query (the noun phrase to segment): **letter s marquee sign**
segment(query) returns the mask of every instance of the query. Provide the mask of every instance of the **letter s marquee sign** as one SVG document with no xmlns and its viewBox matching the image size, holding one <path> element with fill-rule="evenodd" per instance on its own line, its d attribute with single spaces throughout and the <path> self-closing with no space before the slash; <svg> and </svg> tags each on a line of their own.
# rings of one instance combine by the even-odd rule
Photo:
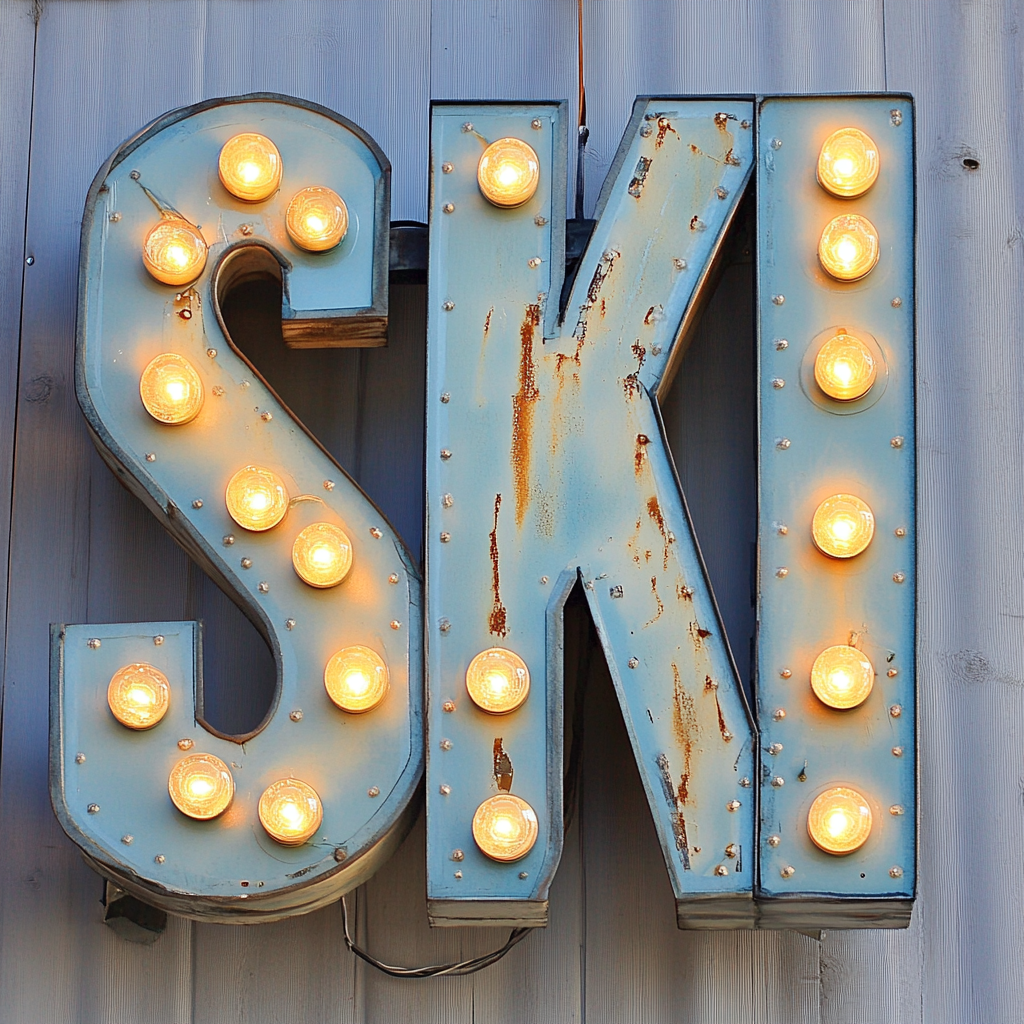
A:
<svg viewBox="0 0 1024 1024">
<path fill-rule="evenodd" d="M 390 166 L 369 135 L 331 110 L 263 93 L 202 104 L 167 114 L 115 152 L 93 182 L 83 222 L 77 355 L 77 396 L 106 463 L 259 627 L 277 659 L 274 710 L 250 736 L 223 736 L 204 720 L 201 629 L 195 621 L 52 627 L 51 796 L 59 821 L 99 872 L 149 904 L 203 920 L 250 923 L 314 910 L 361 883 L 392 853 L 416 813 L 415 793 L 426 763 L 428 911 L 433 924 L 543 925 L 562 845 L 563 707 L 562 612 L 571 588 L 581 582 L 609 667 L 675 894 L 680 928 L 905 927 L 916 888 L 914 293 L 914 112 L 908 96 L 638 99 L 598 202 L 597 223 L 563 302 L 567 125 L 563 103 L 435 104 L 432 117 L 428 323 L 426 585 L 383 515 L 285 407 L 229 338 L 219 304 L 235 282 L 262 275 L 282 281 L 284 338 L 292 345 L 374 345 L 386 339 Z M 750 710 L 738 678 L 662 428 L 658 401 L 678 367 L 742 196 L 756 187 L 759 366 L 759 517 L 756 706 Z"/>
</svg>

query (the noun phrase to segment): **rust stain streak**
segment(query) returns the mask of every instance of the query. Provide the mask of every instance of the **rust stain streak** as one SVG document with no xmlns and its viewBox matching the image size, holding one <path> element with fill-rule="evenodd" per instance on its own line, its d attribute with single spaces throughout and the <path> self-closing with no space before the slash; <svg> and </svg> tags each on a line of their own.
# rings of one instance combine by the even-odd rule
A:
<svg viewBox="0 0 1024 1024">
<path fill-rule="evenodd" d="M 680 806 L 686 805 L 688 800 L 688 789 L 691 773 L 691 764 L 694 741 L 700 729 L 692 696 L 687 693 L 682 683 L 678 666 L 672 662 L 673 680 L 673 728 L 683 754 L 684 765 L 677 791 L 677 798 Z"/>
<path fill-rule="evenodd" d="M 664 604 L 658 593 L 657 586 L 657 576 L 651 576 L 651 591 L 657 603 L 657 612 L 653 617 L 644 624 L 643 628 L 646 628 L 658 620 L 664 612 Z"/>
<path fill-rule="evenodd" d="M 719 730 L 723 740 L 727 741 L 732 738 L 731 734 L 726 724 L 718 695 L 718 684 L 709 676 L 705 676 L 705 694 L 712 692 L 715 698 Z"/>
<path fill-rule="evenodd" d="M 627 549 L 631 551 L 634 562 L 639 567 L 641 563 L 639 550 L 637 544 L 641 530 L 642 522 L 642 518 L 637 518 L 635 526 L 634 534 L 627 543 Z"/>
<path fill-rule="evenodd" d="M 492 566 L 492 580 L 493 604 L 489 619 L 489 633 L 503 638 L 507 636 L 507 611 L 500 598 L 499 551 L 497 541 L 498 518 L 502 499 L 502 495 L 498 493 L 495 498 L 493 524 L 493 528 L 490 534 L 490 555 Z"/>
<path fill-rule="evenodd" d="M 666 117 L 661 117 L 658 121 L 658 130 L 655 143 L 655 148 L 660 149 L 663 145 L 665 141 L 667 133 L 670 132 L 678 137 L 678 133 L 672 126 L 670 120 Z"/>
<path fill-rule="evenodd" d="M 534 406 L 540 396 L 533 350 L 535 329 L 540 324 L 540 304 L 536 303 L 527 306 L 520 333 L 521 345 L 518 392 L 512 396 L 513 409 L 512 436 L 510 458 L 514 478 L 516 509 L 515 516 L 517 527 L 522 526 L 529 503 L 530 491 L 529 484 Z"/>
<path fill-rule="evenodd" d="M 614 250 L 608 250 L 602 257 L 595 270 L 588 288 L 587 300 L 580 308 L 580 312 L 573 336 L 579 343 L 586 338 L 588 315 L 598 299 L 604 282 L 611 273 L 613 269 L 615 261 L 620 254 Z M 602 306 L 602 316 L 605 310 Z"/>
<path fill-rule="evenodd" d="M 634 398 L 642 392 L 643 387 L 639 380 L 639 374 L 646 358 L 646 350 L 638 338 L 631 346 L 631 350 L 637 361 L 637 369 L 623 378 L 623 384 L 625 395 L 628 400 Z"/>
<path fill-rule="evenodd" d="M 509 793 L 512 785 L 514 770 L 510 757 L 504 749 L 502 737 L 496 737 L 493 742 L 493 772 L 499 791 Z"/>
<path fill-rule="evenodd" d="M 640 476 L 646 456 L 646 446 L 651 442 L 647 435 L 641 433 L 636 436 L 636 446 L 634 459 L 635 465 L 635 475 Z"/>
<path fill-rule="evenodd" d="M 668 535 L 666 531 L 663 513 L 660 508 L 660 505 L 656 496 L 648 498 L 647 507 L 648 514 L 655 523 L 662 537 L 663 543 L 663 571 L 668 571 L 669 555 L 669 546 Z"/>
<path fill-rule="evenodd" d="M 691 870 L 685 818 L 678 804 L 678 798 L 673 781 L 670 765 L 666 755 L 662 753 L 657 756 L 656 761 L 659 770 L 666 802 L 671 810 L 671 823 L 676 847 L 680 854 L 683 864 L 684 870 Z"/>
</svg>

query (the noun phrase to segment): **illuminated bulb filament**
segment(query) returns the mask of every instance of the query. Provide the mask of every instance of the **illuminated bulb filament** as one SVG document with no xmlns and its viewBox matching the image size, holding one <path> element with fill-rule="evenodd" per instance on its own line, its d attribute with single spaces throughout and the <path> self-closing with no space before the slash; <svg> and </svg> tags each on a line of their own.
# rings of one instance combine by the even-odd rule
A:
<svg viewBox="0 0 1024 1024">
<path fill-rule="evenodd" d="M 873 224 L 865 217 L 854 213 L 835 217 L 823 230 L 818 247 L 818 255 L 822 266 L 832 277 L 845 282 L 853 282 L 865 277 L 875 266 L 879 260 L 880 246 L 878 233 Z"/>
<path fill-rule="evenodd" d="M 294 195 L 289 204 L 286 215 L 286 228 L 293 242 L 302 249 L 315 252 L 327 251 L 338 245 L 347 233 L 349 220 L 347 206 L 341 197 L 331 189 L 323 186 L 313 186 L 301 190 Z"/>
<path fill-rule="evenodd" d="M 851 558 L 863 552 L 872 541 L 874 530 L 874 516 L 869 506 L 859 497 L 849 494 L 835 494 L 824 500 L 815 511 L 812 522 L 812 535 L 815 544 L 822 553 L 835 558 Z"/>
<path fill-rule="evenodd" d="M 215 755 L 205 753 L 191 754 L 177 762 L 171 771 L 168 780 L 168 790 L 172 801 L 183 814 L 198 820 L 209 820 L 223 813 L 231 804 L 234 794 L 234 781 L 228 766 Z"/>
<path fill-rule="evenodd" d="M 143 245 L 143 262 L 149 273 L 160 283 L 180 286 L 194 281 L 204 270 L 207 258 L 207 245 L 198 229 L 186 220 L 176 217 L 165 217 L 148 232 Z"/>
<path fill-rule="evenodd" d="M 872 826 L 872 813 L 867 801 L 860 793 L 850 787 L 836 786 L 820 794 L 813 802 L 808 814 L 807 825 L 810 838 L 823 851 L 836 855 L 848 854 L 860 848 L 869 837 Z"/>
<path fill-rule="evenodd" d="M 501 862 L 509 862 L 517 860 L 529 853 L 538 838 L 539 825 L 536 813 L 525 800 L 507 793 L 499 793 L 480 804 L 474 815 L 472 826 L 474 840 L 481 851 L 491 859 Z"/>
<path fill-rule="evenodd" d="M 466 673 L 466 686 L 469 696 L 480 709 L 491 714 L 507 714 L 519 708 L 528 697 L 530 686 L 529 671 L 523 659 L 513 652 L 503 648 L 495 647 L 483 651 L 472 659 Z"/>
<path fill-rule="evenodd" d="M 337 651 L 327 663 L 324 674 L 325 687 L 330 698 L 337 707 L 349 713 L 362 713 L 371 711 L 383 701 L 389 689 L 389 673 L 383 658 L 376 652 L 366 646 L 354 645 Z"/>
<path fill-rule="evenodd" d="M 326 588 L 335 586 L 343 581 L 351 569 L 353 556 L 351 543 L 346 533 L 335 525 L 321 522 L 305 527 L 295 539 L 292 551 L 292 560 L 295 571 L 303 581 L 313 587 Z"/>
<path fill-rule="evenodd" d="M 145 368 L 140 379 L 140 393 L 143 404 L 149 414 L 161 423 L 176 425 L 188 423 L 196 417 L 203 406 L 204 392 L 202 381 L 192 364 L 182 356 L 170 352 L 157 355 Z"/>
<path fill-rule="evenodd" d="M 167 678 L 160 670 L 147 663 L 133 663 L 119 669 L 111 678 L 107 693 L 108 706 L 116 719 L 123 725 L 134 730 L 145 730 L 153 727 L 163 718 L 169 708 L 170 688 Z"/>
<path fill-rule="evenodd" d="M 871 661 L 859 650 L 849 645 L 837 645 L 825 649 L 816 657 L 811 670 L 811 687 L 817 698 L 830 707 L 838 709 L 847 709 L 859 706 L 866 700 L 872 690 L 875 674 Z"/>
<path fill-rule="evenodd" d="M 871 137 L 859 129 L 846 127 L 833 132 L 824 142 L 819 153 L 817 172 L 818 181 L 825 190 L 838 197 L 856 197 L 864 194 L 875 184 L 880 168 L 880 158 L 878 149 Z"/>
<path fill-rule="evenodd" d="M 859 338 L 841 329 L 822 345 L 815 359 L 814 370 L 815 381 L 825 394 L 838 401 L 850 401 L 863 397 L 875 383 L 877 372 L 876 361 L 870 348 Z"/>
<path fill-rule="evenodd" d="M 258 812 L 261 824 L 272 838 L 283 845 L 294 846 L 303 844 L 313 836 L 322 823 L 323 809 L 319 796 L 311 786 L 297 779 L 287 778 L 276 782 L 265 790 L 259 801 Z"/>
<path fill-rule="evenodd" d="M 271 470 L 250 464 L 236 472 L 227 485 L 225 497 L 228 513 L 237 524 L 245 529 L 256 532 L 268 530 L 279 524 L 287 512 L 289 498 L 282 479 Z"/>
<path fill-rule="evenodd" d="M 538 156 L 531 146 L 518 138 L 506 137 L 491 143 L 485 150 L 478 163 L 477 176 L 480 189 L 485 198 L 494 205 L 507 208 L 520 206 L 534 196 L 539 183 L 540 169 Z"/>
<path fill-rule="evenodd" d="M 218 164 L 219 177 L 226 190 L 238 198 L 250 202 L 258 202 L 268 198 L 279 188 L 282 172 L 282 163 L 279 151 L 271 140 L 257 133 L 243 133 L 230 138 L 221 149 Z"/>
</svg>

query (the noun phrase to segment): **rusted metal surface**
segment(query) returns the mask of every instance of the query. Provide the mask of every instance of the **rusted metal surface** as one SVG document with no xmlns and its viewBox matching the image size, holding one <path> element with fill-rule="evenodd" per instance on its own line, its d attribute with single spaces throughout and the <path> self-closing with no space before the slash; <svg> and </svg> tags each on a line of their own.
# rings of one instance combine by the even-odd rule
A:
<svg viewBox="0 0 1024 1024">
<path fill-rule="evenodd" d="M 432 212 L 451 202 L 455 211 L 431 218 L 431 289 L 428 319 L 428 899 L 435 924 L 464 919 L 468 902 L 479 919 L 537 921 L 560 854 L 562 805 L 562 700 L 560 614 L 569 586 L 581 581 L 608 661 L 683 920 L 690 900 L 700 900 L 706 923 L 716 923 L 708 897 L 744 902 L 752 918 L 753 857 L 725 858 L 725 848 L 753 849 L 754 793 L 739 783 L 754 776 L 753 730 L 659 423 L 654 395 L 753 166 L 752 104 L 739 101 L 639 100 L 599 202 L 599 217 L 560 325 L 551 326 L 552 299 L 561 292 L 561 264 L 548 256 L 564 204 L 564 180 L 551 146 L 560 133 L 558 108 L 549 106 L 434 107 Z M 503 750 L 517 765 L 512 792 L 530 802 L 540 818 L 540 840 L 517 865 L 496 864 L 475 849 L 469 828 L 476 805 L 496 790 L 490 718 L 462 699 L 457 715 L 440 713 L 441 703 L 462 696 L 467 662 L 499 637 L 529 665 L 533 685 L 526 705 L 501 720 Z M 515 211 L 491 208 L 476 189 L 475 172 L 482 146 L 478 134 L 487 140 L 509 135 L 526 139 L 541 155 L 541 185 L 534 199 Z M 446 855 L 455 846 L 467 852 L 456 877 Z"/>
</svg>

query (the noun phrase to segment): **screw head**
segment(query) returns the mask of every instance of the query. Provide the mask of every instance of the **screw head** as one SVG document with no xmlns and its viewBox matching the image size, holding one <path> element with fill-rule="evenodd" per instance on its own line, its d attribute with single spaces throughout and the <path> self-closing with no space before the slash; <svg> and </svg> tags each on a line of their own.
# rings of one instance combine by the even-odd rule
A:
<svg viewBox="0 0 1024 1024">
<path fill-rule="evenodd" d="M 450 631 L 451 625 L 450 620 L 446 618 L 441 618 L 439 621 L 439 629 L 442 634 L 446 634 Z"/>
<path fill-rule="evenodd" d="M 741 787 L 745 788 L 749 788 L 751 785 L 751 781 L 749 777 L 744 776 L 740 779 L 738 783 Z"/>
<path fill-rule="evenodd" d="M 734 812 L 742 806 L 740 801 L 735 799 L 730 801 L 726 805 L 726 809 L 730 812 Z"/>
<path fill-rule="evenodd" d="M 371 527 L 369 531 L 371 535 L 374 539 L 380 539 L 383 535 L 381 530 L 377 527 Z"/>
<path fill-rule="evenodd" d="M 906 579 L 906 575 L 901 570 L 893 574 L 893 582 L 900 584 L 904 583 Z"/>
<path fill-rule="evenodd" d="M 163 855 L 159 854 L 154 857 L 154 862 L 158 864 L 163 864 L 167 858 Z"/>
<path fill-rule="evenodd" d="M 725 856 L 731 859 L 737 858 L 739 851 L 739 847 L 734 843 L 729 843 L 725 848 Z"/>
<path fill-rule="evenodd" d="M 442 710 L 446 713 L 452 713 L 456 710 L 456 706 L 454 701 L 450 700 L 443 701 Z"/>
<path fill-rule="evenodd" d="M 451 300 L 445 300 L 442 305 L 443 310 L 448 311 L 452 311 L 455 307 L 455 303 Z"/>
<path fill-rule="evenodd" d="M 774 378 L 772 381 L 772 385 L 774 389 L 779 390 L 785 387 L 785 380 L 781 378 Z"/>
<path fill-rule="evenodd" d="M 773 834 L 768 837 L 767 842 L 769 846 L 774 848 L 779 846 L 781 842 L 781 838 L 778 834 Z"/>
<path fill-rule="evenodd" d="M 401 623 L 398 619 L 390 621 L 390 626 L 392 630 L 399 630 L 401 627 Z"/>
<path fill-rule="evenodd" d="M 773 788 L 781 788 L 785 785 L 784 779 L 780 776 L 776 776 L 771 779 L 771 784 Z"/>
<path fill-rule="evenodd" d="M 251 568 L 253 563 L 251 559 L 247 557 L 243 557 L 240 561 L 240 565 L 242 569 L 247 569 Z"/>
<path fill-rule="evenodd" d="M 788 567 L 778 567 L 775 572 L 776 577 L 781 579 L 787 577 L 789 572 Z"/>
<path fill-rule="evenodd" d="M 258 585 L 258 591 L 263 594 L 267 594 L 269 592 L 270 586 L 268 581 L 261 581 Z"/>
<path fill-rule="evenodd" d="M 768 749 L 768 753 L 773 756 L 777 755 L 782 752 L 784 748 L 783 744 L 775 742 L 769 745 Z"/>
<path fill-rule="evenodd" d="M 450 202 L 449 203 L 445 203 L 442 207 L 443 212 L 447 214 L 453 213 L 455 209 L 455 205 Z"/>
<path fill-rule="evenodd" d="M 773 719 L 776 721 L 780 721 L 785 719 L 786 715 L 786 710 L 783 708 L 777 708 L 773 713 Z"/>
<path fill-rule="evenodd" d="M 462 849 L 457 848 L 452 851 L 451 859 L 458 862 L 464 860 L 464 853 Z"/>
<path fill-rule="evenodd" d="M 451 534 L 446 531 L 442 531 L 439 538 L 441 543 L 448 543 L 451 538 Z"/>
<path fill-rule="evenodd" d="M 109 216 L 110 222 L 115 223 L 119 222 L 122 218 L 122 214 L 118 211 L 113 211 Z"/>
<path fill-rule="evenodd" d="M 532 269 L 536 269 L 541 266 L 542 260 L 538 257 L 533 257 L 528 260 L 528 266 Z"/>
<path fill-rule="evenodd" d="M 791 445 L 791 440 L 788 438 L 779 438 L 776 442 L 776 448 L 780 450 L 787 450 Z"/>
<path fill-rule="evenodd" d="M 899 449 L 904 446 L 905 440 L 903 436 L 894 436 L 891 440 L 890 445 L 895 449 Z"/>
<path fill-rule="evenodd" d="M 781 139 L 774 137 L 771 141 L 770 145 L 773 150 L 777 150 L 781 148 L 783 144 Z"/>
<path fill-rule="evenodd" d="M 97 638 L 91 638 L 87 640 L 87 647 L 91 649 L 97 649 L 101 647 L 101 640 Z"/>
<path fill-rule="evenodd" d="M 440 395 L 440 401 L 444 404 L 448 404 L 450 400 L 450 394 L 447 392 L 445 392 Z"/>
<path fill-rule="evenodd" d="M 535 226 L 541 227 L 545 226 L 548 222 L 547 218 L 541 215 L 537 215 L 534 219 Z"/>
<path fill-rule="evenodd" d="M 470 122 L 465 122 L 461 127 L 462 132 L 468 133 L 473 131 L 473 124 Z"/>
<path fill-rule="evenodd" d="M 192 749 L 194 742 L 191 738 L 182 738 L 177 741 L 177 745 L 180 750 L 185 751 Z"/>
<path fill-rule="evenodd" d="M 639 663 L 638 659 L 632 656 L 627 663 L 630 669 L 635 669 L 638 667 Z"/>
<path fill-rule="evenodd" d="M 248 224 L 242 224 L 239 229 L 242 235 L 247 237 L 252 235 L 254 230 L 252 225 Z"/>
<path fill-rule="evenodd" d="M 522 870 L 519 874 L 519 878 L 524 880 L 528 878 L 529 877 L 528 872 Z"/>
<path fill-rule="evenodd" d="M 398 584 L 400 579 L 398 573 L 391 573 L 388 578 L 388 582 L 393 585 Z"/>
<path fill-rule="evenodd" d="M 444 796 L 450 795 L 451 791 L 450 785 L 442 784 L 439 788 L 440 794 Z"/>
<path fill-rule="evenodd" d="M 375 785 L 369 788 L 367 792 L 370 798 L 374 798 L 378 797 L 380 793 L 380 789 Z"/>
<path fill-rule="evenodd" d="M 155 453 L 149 452 L 151 453 L 146 453 L 145 457 L 146 461 L 151 463 L 156 461 L 157 457 Z"/>
<path fill-rule="evenodd" d="M 903 873 L 903 869 L 899 866 L 892 866 L 889 871 L 890 876 L 895 879 L 902 877 Z"/>
<path fill-rule="evenodd" d="M 293 630 L 296 624 L 296 619 L 290 618 L 285 621 L 285 625 L 286 629 L 290 631 Z"/>
<path fill-rule="evenodd" d="M 85 763 L 86 759 L 86 755 L 82 752 L 78 752 L 75 757 L 75 763 L 80 764 Z"/>
<path fill-rule="evenodd" d="M 892 718 L 897 718 L 901 717 L 902 713 L 902 709 L 901 705 L 897 704 L 892 704 L 889 709 L 889 713 Z"/>
<path fill-rule="evenodd" d="M 449 460 L 451 458 L 452 454 L 451 450 L 445 448 L 440 450 L 440 458 L 445 461 Z"/>
<path fill-rule="evenodd" d="M 452 741 L 449 739 L 442 739 L 440 742 L 440 749 L 444 751 L 450 751 L 452 748 Z"/>
<path fill-rule="evenodd" d="M 894 535 L 899 538 L 905 537 L 907 532 L 906 528 L 902 527 L 897 527 L 894 531 Z"/>
<path fill-rule="evenodd" d="M 890 668 L 887 672 L 887 676 L 890 678 L 895 678 L 898 674 L 898 670 L 894 668 Z"/>
<path fill-rule="evenodd" d="M 676 257 L 672 259 L 673 267 L 677 270 L 685 270 L 687 267 L 687 262 L 685 259 Z"/>
<path fill-rule="evenodd" d="M 26 265 L 30 266 L 34 265 L 35 260 L 34 256 L 28 255 L 25 260 Z"/>
<path fill-rule="evenodd" d="M 891 300 L 891 306 L 894 308 L 900 308 L 902 305 L 902 300 L 898 295 Z"/>
<path fill-rule="evenodd" d="M 787 339 L 778 339 L 774 342 L 776 351 L 783 351 L 787 349 L 789 344 Z"/>
<path fill-rule="evenodd" d="M 719 877 L 726 876 L 730 873 L 727 866 L 723 864 L 718 864 L 714 870 L 714 874 Z"/>
<path fill-rule="evenodd" d="M 457 870 L 459 871 L 454 872 L 454 878 L 458 880 L 462 880 L 463 874 L 461 870 Z"/>
<path fill-rule="evenodd" d="M 890 121 L 893 126 L 899 126 L 902 124 L 903 116 L 902 111 L 898 109 L 892 109 L 890 112 Z"/>
<path fill-rule="evenodd" d="M 126 845 L 130 845 L 133 843 L 134 839 L 133 835 L 129 834 L 126 834 L 121 837 L 122 844 Z"/>
<path fill-rule="evenodd" d="M 792 865 L 787 865 L 781 869 L 780 874 L 782 877 L 787 879 L 792 877 L 795 873 L 795 869 Z"/>
<path fill-rule="evenodd" d="M 894 746 L 891 751 L 893 755 L 897 757 L 902 757 L 904 753 L 904 748 L 901 746 Z"/>
<path fill-rule="evenodd" d="M 291 711 L 289 715 L 290 720 L 294 722 L 298 722 L 302 720 L 303 716 L 303 713 L 301 709 L 296 709 Z"/>
<path fill-rule="evenodd" d="M 442 498 L 441 503 L 444 509 L 451 508 L 454 503 L 454 499 L 452 493 L 445 493 Z"/>
<path fill-rule="evenodd" d="M 90 814 L 94 814 L 99 813 L 100 809 L 100 805 L 96 803 L 91 803 L 87 805 L 87 812 Z"/>
<path fill-rule="evenodd" d="M 902 816 L 905 812 L 903 805 L 895 804 L 889 807 L 889 813 L 893 816 Z"/>
<path fill-rule="evenodd" d="M 785 296 L 782 294 L 775 294 L 772 298 L 772 303 L 778 306 L 782 306 L 785 302 Z"/>
<path fill-rule="evenodd" d="M 261 419 L 265 422 L 269 422 L 273 419 L 273 415 L 270 411 L 266 411 L 261 414 Z"/>
<path fill-rule="evenodd" d="M 780 672 L 780 677 L 786 679 L 791 678 L 793 672 L 788 668 L 783 668 Z"/>
<path fill-rule="evenodd" d="M 441 168 L 443 173 L 448 174 L 452 173 L 454 169 L 454 165 L 450 162 L 444 162 Z"/>
<path fill-rule="evenodd" d="M 202 499 L 194 499 L 191 504 L 193 509 L 200 509 L 203 507 L 204 503 Z"/>
<path fill-rule="evenodd" d="M 639 130 L 640 136 L 646 138 L 650 136 L 653 131 L 649 124 L 643 124 Z"/>
<path fill-rule="evenodd" d="M 531 121 L 531 128 L 535 130 L 540 130 L 542 127 L 542 121 L 538 118 L 536 118 Z"/>
</svg>

